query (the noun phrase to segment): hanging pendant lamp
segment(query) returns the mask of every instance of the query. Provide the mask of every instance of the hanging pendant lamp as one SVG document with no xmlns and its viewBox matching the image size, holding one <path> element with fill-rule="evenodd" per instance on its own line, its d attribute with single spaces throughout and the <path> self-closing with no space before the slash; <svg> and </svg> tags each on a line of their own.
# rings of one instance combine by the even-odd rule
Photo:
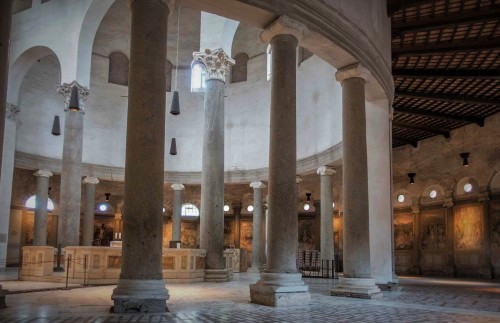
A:
<svg viewBox="0 0 500 323">
<path fill-rule="evenodd" d="M 178 5 L 177 26 L 177 36 L 176 55 L 175 76 L 175 91 L 173 92 L 173 96 L 171 106 L 170 114 L 175 115 L 179 115 L 180 111 L 179 94 L 177 90 L 178 78 L 178 71 L 179 67 L 178 62 L 179 42 L 180 20 L 180 4 Z"/>
<path fill-rule="evenodd" d="M 77 87 L 75 86 L 73 86 L 71 90 L 70 102 L 69 103 L 68 109 L 71 111 L 75 112 L 80 110 L 79 104 L 78 91 Z"/>
<path fill-rule="evenodd" d="M 175 115 L 179 115 L 180 113 L 179 94 L 177 90 L 175 90 L 173 94 L 172 102 L 171 107 L 170 114 Z"/>
<path fill-rule="evenodd" d="M 60 124 L 60 120 L 58 115 L 54 116 L 53 124 L 51 134 L 55 136 L 57 136 L 61 135 Z"/>
<path fill-rule="evenodd" d="M 416 173 L 408 173 L 407 176 L 408 176 L 410 180 L 410 184 L 414 184 L 415 182 L 414 177 L 415 179 Z"/>
<path fill-rule="evenodd" d="M 470 155 L 470 153 L 466 152 L 462 153 L 460 153 L 460 156 L 463 160 L 463 167 L 468 167 L 469 165 L 468 159 Z"/>
<path fill-rule="evenodd" d="M 176 140 L 176 138 L 172 138 L 171 142 L 170 151 L 170 155 L 177 155 Z"/>
</svg>

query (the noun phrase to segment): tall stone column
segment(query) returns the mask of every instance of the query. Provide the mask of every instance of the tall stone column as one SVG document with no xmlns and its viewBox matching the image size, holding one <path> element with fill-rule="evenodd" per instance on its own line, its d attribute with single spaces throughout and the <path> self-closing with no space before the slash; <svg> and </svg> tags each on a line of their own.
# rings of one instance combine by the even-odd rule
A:
<svg viewBox="0 0 500 323">
<path fill-rule="evenodd" d="M 482 204 L 483 209 L 482 213 L 483 217 L 483 228 L 482 228 L 484 240 L 484 250 L 483 248 L 484 256 L 484 261 L 480 270 L 481 276 L 491 278 L 494 272 L 491 254 L 491 237 L 490 204 L 490 195 L 488 191 L 481 191 L 479 195 L 478 202 Z"/>
<path fill-rule="evenodd" d="M 249 272 L 259 272 L 260 268 L 262 268 L 262 256 L 261 256 L 263 247 L 262 242 L 263 231 L 262 220 L 262 213 L 263 209 L 262 200 L 262 190 L 265 186 L 262 182 L 258 181 L 250 182 L 250 187 L 252 187 L 254 191 L 254 199 L 253 222 L 252 220 L 253 226 L 252 251 L 252 264 L 250 269 L 249 267 Z"/>
<path fill-rule="evenodd" d="M 113 311 L 118 313 L 131 312 L 163 312 L 167 311 L 166 302 L 169 297 L 162 273 L 163 207 L 166 94 L 167 41 L 167 31 L 169 8 L 166 1 L 150 0 L 129 0 L 131 15 L 131 36 L 127 124 L 123 226 L 123 242 L 121 272 L 119 281 L 111 297 L 114 302 Z"/>
<path fill-rule="evenodd" d="M 206 67 L 206 86 L 204 102 L 204 121 L 202 165 L 201 202 L 200 231 L 200 248 L 206 249 L 206 262 L 205 281 L 229 281 L 229 274 L 225 267 L 223 256 L 224 242 L 224 213 L 223 209 L 224 203 L 224 94 L 225 78 L 234 62 L 222 49 L 210 50 L 208 49 L 204 52 L 197 52 L 193 54 L 194 60 Z"/>
<path fill-rule="evenodd" d="M 32 175 L 37 177 L 36 201 L 35 205 L 34 224 L 34 237 L 33 246 L 45 246 L 47 238 L 47 206 L 48 200 L 49 178 L 53 175 L 52 172 L 45 170 L 39 170 Z"/>
<path fill-rule="evenodd" d="M 415 258 L 413 272 L 416 274 L 421 274 L 422 272 L 421 262 L 422 258 L 421 245 L 421 223 L 422 219 L 420 207 L 417 205 L 413 205 L 411 207 L 414 220 L 414 238 Z"/>
<path fill-rule="evenodd" d="M 296 256 L 298 244 L 297 187 L 296 180 L 296 51 L 299 41 L 303 38 L 305 27 L 287 17 L 282 16 L 270 24 L 261 34 L 261 40 L 270 43 L 272 52 L 272 70 L 270 120 L 269 175 L 269 204 L 268 251 L 266 270 L 260 274 L 260 280 L 255 284 L 250 285 L 251 302 L 264 305 L 273 306 L 303 305 L 309 303 L 310 295 L 296 266 Z"/>
<path fill-rule="evenodd" d="M 358 63 L 336 71 L 336 78 L 342 85 L 342 117 L 343 139 L 343 179 L 344 233 L 344 275 L 339 280 L 339 284 L 331 290 L 331 295 L 367 298 L 377 297 L 382 295 L 371 275 L 370 250 L 369 202 L 368 193 L 368 177 L 365 98 L 365 84 L 370 72 Z"/>
<path fill-rule="evenodd" d="M 98 178 L 94 177 L 87 177 L 82 181 L 85 185 L 85 192 L 86 190 L 85 199 L 85 206 L 83 222 L 82 239 L 82 246 L 91 246 L 93 241 L 94 233 L 94 226 L 95 204 L 95 192 L 96 186 L 99 182 Z"/>
<path fill-rule="evenodd" d="M 457 269 L 455 263 L 455 234 L 454 208 L 455 204 L 453 199 L 454 198 L 451 197 L 443 199 L 443 207 L 446 208 L 445 217 L 446 215 L 446 231 L 448 255 L 448 260 L 445 267 L 443 265 L 443 272 L 448 275 L 457 276 Z M 418 246 L 421 248 L 421 245 Z M 422 259 L 419 260 L 422 261 Z"/>
<path fill-rule="evenodd" d="M 322 260 L 334 260 L 334 251 L 333 228 L 333 197 L 332 176 L 335 172 L 335 169 L 327 166 L 322 166 L 317 169 L 317 174 L 320 174 L 321 198 L 321 215 L 320 251 Z"/>
<path fill-rule="evenodd" d="M 240 249 L 241 245 L 240 241 L 241 237 L 241 216 L 242 204 L 239 202 L 233 202 L 232 204 L 234 219 L 234 244 L 236 249 Z"/>
<path fill-rule="evenodd" d="M 269 208 L 268 195 L 266 195 L 266 203 L 264 207 L 264 212 L 262 220 L 262 237 L 261 242 L 262 247 L 261 250 L 261 261 L 263 265 L 262 268 L 265 268 L 267 263 L 267 247 L 268 229 L 267 231 L 268 225 L 268 217 L 269 219 L 268 210 Z"/>
<path fill-rule="evenodd" d="M 181 184 L 176 183 L 171 185 L 172 190 L 174 191 L 173 206 L 173 216 L 172 237 L 172 241 L 181 241 L 181 215 L 183 200 L 182 194 L 185 187 Z"/>
<path fill-rule="evenodd" d="M 84 109 L 89 90 L 74 81 L 70 83 L 65 83 L 57 89 L 65 98 L 65 119 L 62 163 L 60 197 L 60 212 L 58 222 L 58 241 L 63 247 L 68 246 L 79 246 L 80 224 L 81 192 L 83 132 Z M 71 91 L 74 86 L 78 89 L 79 103 L 80 110 L 76 111 L 69 109 Z"/>
</svg>

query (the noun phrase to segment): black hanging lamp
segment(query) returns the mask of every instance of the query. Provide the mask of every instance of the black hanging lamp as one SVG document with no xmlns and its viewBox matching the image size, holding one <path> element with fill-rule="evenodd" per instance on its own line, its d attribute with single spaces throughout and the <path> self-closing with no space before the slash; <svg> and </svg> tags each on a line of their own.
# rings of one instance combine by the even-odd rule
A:
<svg viewBox="0 0 500 323">
<path fill-rule="evenodd" d="M 51 134 L 55 136 L 57 136 L 61 135 L 60 124 L 60 120 L 58 115 L 54 116 L 53 124 Z"/>
<path fill-rule="evenodd" d="M 79 104 L 78 91 L 77 87 L 75 86 L 73 86 L 71 90 L 70 102 L 69 103 L 68 109 L 71 111 L 75 112 L 80 110 Z"/>
<path fill-rule="evenodd" d="M 465 153 L 460 153 L 460 156 L 463 160 L 463 167 L 468 167 L 469 165 L 468 159 L 470 155 L 470 153 L 468 152 L 463 152 Z"/>
<path fill-rule="evenodd" d="M 414 177 L 415 179 L 416 173 L 408 173 L 407 176 L 408 176 L 410 180 L 410 184 L 414 184 L 415 182 Z"/>
<path fill-rule="evenodd" d="M 177 34 L 177 42 L 176 51 L 175 82 L 175 90 L 173 93 L 170 114 L 175 115 L 179 115 L 180 111 L 179 94 L 177 90 L 178 78 L 178 71 L 179 67 L 178 62 L 179 40 L 180 20 L 180 4 L 178 5 Z"/>
<path fill-rule="evenodd" d="M 170 148 L 170 155 L 177 155 L 176 140 L 176 138 L 172 138 Z"/>
</svg>

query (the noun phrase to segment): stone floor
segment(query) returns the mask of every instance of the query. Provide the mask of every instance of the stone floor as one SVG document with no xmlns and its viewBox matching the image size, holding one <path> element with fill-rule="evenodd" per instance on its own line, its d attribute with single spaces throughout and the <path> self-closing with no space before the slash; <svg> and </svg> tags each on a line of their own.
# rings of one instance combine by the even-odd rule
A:
<svg viewBox="0 0 500 323">
<path fill-rule="evenodd" d="M 112 304 L 110 297 L 114 286 L 104 286 L 35 292 L 37 285 L 27 282 L 0 282 L 5 285 L 24 284 L 23 288 L 33 292 L 8 295 L 7 300 L 8 307 L 0 310 L 0 322 L 260 322 L 357 322 L 500 322 L 500 283 L 491 281 L 410 277 L 399 277 L 404 290 L 400 292 L 384 292 L 384 297 L 376 300 L 367 300 L 328 296 L 329 292 L 334 283 L 330 280 L 306 278 L 311 290 L 312 304 L 288 308 L 272 308 L 249 303 L 249 284 L 258 280 L 258 274 L 235 274 L 233 281 L 226 283 L 206 283 L 169 285 L 170 298 L 168 305 L 170 312 L 162 314 L 110 314 L 109 309 Z"/>
</svg>

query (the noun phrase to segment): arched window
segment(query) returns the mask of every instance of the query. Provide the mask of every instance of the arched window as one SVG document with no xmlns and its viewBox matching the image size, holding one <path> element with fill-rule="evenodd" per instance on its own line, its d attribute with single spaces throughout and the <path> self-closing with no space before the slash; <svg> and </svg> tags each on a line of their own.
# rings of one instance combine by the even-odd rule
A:
<svg viewBox="0 0 500 323">
<path fill-rule="evenodd" d="M 183 204 L 181 210 L 181 216 L 198 216 L 200 215 L 199 210 L 195 205 L 190 203 L 185 203 L 187 204 Z"/>
<path fill-rule="evenodd" d="M 266 53 L 267 55 L 267 80 L 270 81 L 272 76 L 272 49 L 271 45 L 268 45 Z"/>
<path fill-rule="evenodd" d="M 205 67 L 200 63 L 195 62 L 192 64 L 191 83 L 191 92 L 204 92 L 204 90 L 206 86 L 205 82 L 206 78 L 206 74 Z"/>
<path fill-rule="evenodd" d="M 247 65 L 249 58 L 248 54 L 244 53 L 239 53 L 234 57 L 235 63 L 232 67 L 231 72 L 231 83 L 235 83 L 248 81 L 247 80 Z"/>
<path fill-rule="evenodd" d="M 25 203 L 25 207 L 28 209 L 33 210 L 36 208 L 36 195 L 32 195 Z M 53 201 L 49 198 L 48 197 L 47 204 L 47 210 L 49 211 L 53 211 L 54 209 L 54 205 Z"/>
<path fill-rule="evenodd" d="M 111 83 L 121 85 L 128 86 L 129 61 L 128 57 L 124 54 L 119 52 L 114 52 L 109 55 L 109 66 L 108 83 Z"/>
</svg>

